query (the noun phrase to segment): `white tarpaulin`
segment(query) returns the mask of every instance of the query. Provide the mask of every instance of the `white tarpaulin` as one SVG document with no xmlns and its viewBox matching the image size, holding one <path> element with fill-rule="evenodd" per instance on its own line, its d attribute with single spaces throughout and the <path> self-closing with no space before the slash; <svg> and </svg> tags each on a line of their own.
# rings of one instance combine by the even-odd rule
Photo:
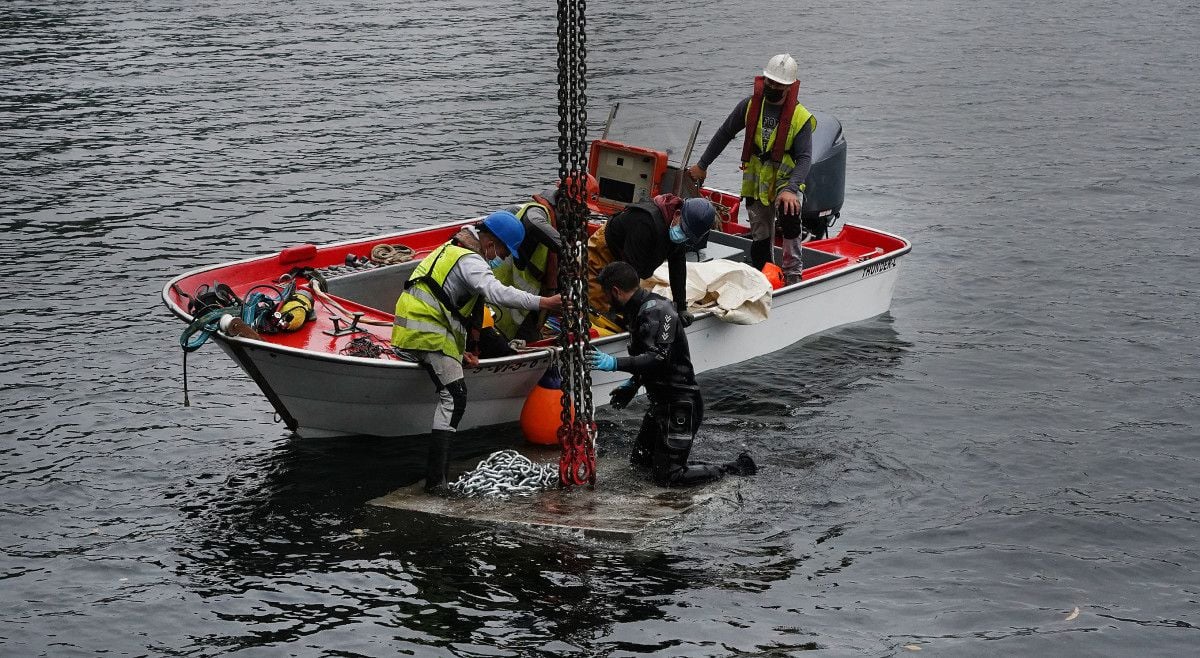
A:
<svg viewBox="0 0 1200 658">
<path fill-rule="evenodd" d="M 709 311 L 724 321 L 734 324 L 755 324 L 768 318 L 771 305 L 772 287 L 764 274 L 750 265 L 722 259 L 716 259 L 705 262 L 687 262 L 686 296 L 689 308 L 692 312 Z M 650 284 L 654 292 L 671 299 L 667 268 L 664 262 L 646 282 Z"/>
</svg>

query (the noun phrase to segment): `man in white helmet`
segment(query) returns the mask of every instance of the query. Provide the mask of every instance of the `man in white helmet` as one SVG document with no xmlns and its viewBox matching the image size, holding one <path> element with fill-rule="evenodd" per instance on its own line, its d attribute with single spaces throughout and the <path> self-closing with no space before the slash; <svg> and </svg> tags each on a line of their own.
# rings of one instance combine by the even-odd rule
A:
<svg viewBox="0 0 1200 658">
<path fill-rule="evenodd" d="M 817 120 L 797 99 L 799 86 L 797 62 L 788 53 L 771 57 L 761 76 L 756 76 L 753 94 L 740 102 L 717 130 L 697 164 L 689 167 L 688 173 L 698 183 L 702 183 L 710 165 L 738 133 L 746 128 L 741 159 L 743 167 L 741 194 L 745 199 L 751 230 L 751 260 L 754 267 L 761 269 L 772 260 L 775 222 L 778 217 L 783 236 L 783 270 L 789 284 L 799 280 L 802 267 L 800 258 L 803 227 L 800 216 L 805 186 L 812 159 L 812 136 Z"/>
</svg>

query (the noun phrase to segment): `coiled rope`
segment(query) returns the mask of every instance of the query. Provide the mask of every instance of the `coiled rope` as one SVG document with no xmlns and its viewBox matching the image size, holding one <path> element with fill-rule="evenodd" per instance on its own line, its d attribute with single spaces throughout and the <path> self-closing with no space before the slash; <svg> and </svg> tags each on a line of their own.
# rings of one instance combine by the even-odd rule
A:
<svg viewBox="0 0 1200 658">
<path fill-rule="evenodd" d="M 401 263 L 409 261 L 413 259 L 416 253 L 414 249 L 404 244 L 378 244 L 371 249 L 370 262 L 380 265 L 389 265 Z"/>
</svg>

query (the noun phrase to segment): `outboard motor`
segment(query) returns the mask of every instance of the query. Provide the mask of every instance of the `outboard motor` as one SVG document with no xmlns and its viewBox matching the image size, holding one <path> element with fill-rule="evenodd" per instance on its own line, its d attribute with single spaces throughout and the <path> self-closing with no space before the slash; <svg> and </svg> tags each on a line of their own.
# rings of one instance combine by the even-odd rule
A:
<svg viewBox="0 0 1200 658">
<path fill-rule="evenodd" d="M 818 122 L 812 138 L 812 164 L 806 180 L 806 192 L 801 214 L 805 230 L 819 239 L 826 237 L 828 230 L 840 215 L 840 210 L 844 202 L 846 169 L 846 144 L 840 122 L 834 116 L 821 112 L 813 112 Z"/>
</svg>

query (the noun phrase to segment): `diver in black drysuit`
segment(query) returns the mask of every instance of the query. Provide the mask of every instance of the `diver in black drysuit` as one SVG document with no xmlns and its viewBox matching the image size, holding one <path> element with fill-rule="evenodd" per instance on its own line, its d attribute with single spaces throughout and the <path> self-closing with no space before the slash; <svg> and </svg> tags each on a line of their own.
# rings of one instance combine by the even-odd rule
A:
<svg viewBox="0 0 1200 658">
<path fill-rule="evenodd" d="M 622 408 L 630 402 L 641 386 L 645 386 L 651 403 L 642 423 L 630 460 L 636 466 L 651 467 L 655 482 L 661 486 L 692 486 L 716 480 L 727 474 L 753 475 L 758 469 L 745 451 L 734 461 L 723 465 L 689 464 L 688 457 L 697 431 L 703 419 L 703 399 L 695 378 L 686 334 L 674 305 L 666 298 L 640 288 L 636 271 L 626 263 L 618 261 L 607 265 L 597 277 L 612 301 L 612 308 L 621 309 L 626 329 L 630 332 L 629 356 L 617 358 L 599 351 L 589 353 L 589 364 L 593 369 L 631 372 L 634 376 L 611 393 L 614 408 Z"/>
</svg>

